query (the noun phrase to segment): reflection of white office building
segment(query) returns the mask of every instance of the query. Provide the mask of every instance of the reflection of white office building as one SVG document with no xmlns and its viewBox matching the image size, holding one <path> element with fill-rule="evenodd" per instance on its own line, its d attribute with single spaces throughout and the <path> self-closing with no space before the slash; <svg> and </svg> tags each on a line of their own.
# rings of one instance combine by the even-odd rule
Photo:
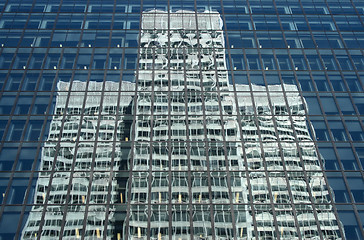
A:
<svg viewBox="0 0 364 240">
<path fill-rule="evenodd" d="M 284 239 L 293 239 L 297 238 L 310 239 L 320 239 L 319 226 L 324 239 L 340 239 L 339 226 L 330 205 L 325 205 L 330 202 L 328 189 L 325 183 L 322 171 L 314 144 L 308 130 L 304 109 L 304 104 L 295 85 L 282 85 L 286 91 L 285 97 L 282 93 L 282 86 L 272 85 L 267 88 L 253 85 L 251 90 L 247 85 L 236 85 L 237 99 L 241 117 L 242 137 L 245 152 L 244 156 L 249 172 L 251 199 L 254 204 L 255 219 L 259 238 L 268 239 L 278 235 Z M 266 204 L 274 204 L 274 211 Z M 313 209 L 311 203 L 315 204 Z"/>
<path fill-rule="evenodd" d="M 133 178 L 128 180 L 131 187 L 131 210 L 129 218 L 129 239 L 147 239 L 149 234 L 154 239 L 169 239 L 169 234 L 174 239 L 191 239 L 192 232 L 196 239 L 211 239 L 213 233 L 221 239 L 229 239 L 233 234 L 233 221 L 241 237 L 248 237 L 247 210 L 243 204 L 232 211 L 230 203 L 247 203 L 246 184 L 243 172 L 226 172 L 227 169 L 240 170 L 239 161 L 236 142 L 225 143 L 226 140 L 237 141 L 237 124 L 232 114 L 233 102 L 228 92 L 228 82 L 224 49 L 224 39 L 222 29 L 222 22 L 217 12 L 207 12 L 197 15 L 193 12 L 181 11 L 170 14 L 158 11 L 151 11 L 143 14 L 139 56 L 138 85 L 139 95 L 136 104 L 135 144 L 132 164 Z M 147 203 L 153 204 L 149 216 Z M 148 221 L 150 221 L 150 233 L 148 233 Z M 200 29 L 199 35 L 195 30 Z M 147 171 L 151 167 L 153 172 Z"/>
<path fill-rule="evenodd" d="M 34 206 L 31 211 L 22 234 L 22 239 L 37 239 L 40 233 L 41 239 L 58 239 L 61 235 L 63 239 L 77 239 L 83 237 L 87 239 L 101 239 L 105 236 L 111 237 L 113 233 L 113 216 L 115 210 L 111 204 L 108 209 L 106 204 L 119 201 L 120 196 L 118 191 L 117 184 L 110 171 L 119 169 L 120 160 L 119 151 L 113 151 L 120 148 L 120 141 L 124 140 L 124 122 L 122 117 L 132 98 L 125 93 L 118 96 L 119 83 L 106 82 L 103 90 L 103 83 L 75 81 L 71 83 L 59 82 L 55 108 L 55 114 L 51 122 L 49 134 L 42 150 L 41 165 L 41 173 L 38 179 L 34 202 Z M 134 90 L 134 85 L 123 81 L 121 91 Z M 108 213 L 107 233 L 105 235 L 104 230 L 106 213 Z"/>
<path fill-rule="evenodd" d="M 283 97 L 282 86 L 271 86 L 267 89 L 261 86 L 236 85 L 237 96 L 228 82 L 221 18 L 217 12 L 197 13 L 182 10 L 171 14 L 156 10 L 143 13 L 137 77 L 138 99 L 135 103 L 135 142 L 129 167 L 133 172 L 133 178 L 129 180 L 131 206 L 124 230 L 130 239 L 171 239 L 209 239 L 238 239 L 251 239 L 257 237 L 261 239 L 320 239 L 320 229 L 324 239 L 339 239 L 339 226 L 329 204 L 328 190 L 325 184 L 314 145 L 309 133 L 304 114 L 304 105 L 295 86 L 283 85 L 288 94 Z M 235 117 L 238 111 L 241 117 Z"/>
<path fill-rule="evenodd" d="M 294 85 L 272 85 L 267 87 L 252 85 L 229 85 L 221 18 L 217 12 L 196 13 L 188 11 L 170 13 L 155 10 L 143 13 L 139 55 L 139 68 L 136 75 L 138 84 L 124 82 L 120 83 L 104 82 L 59 82 L 54 116 L 50 125 L 50 131 L 42 151 L 40 175 L 38 179 L 33 207 L 22 233 L 22 239 L 119 239 L 186 240 L 195 239 L 238 240 L 257 239 L 340 239 L 339 226 L 330 204 L 329 190 L 325 183 L 317 152 L 307 126 L 304 109 L 305 104 Z M 128 165 L 131 174 L 127 186 L 127 195 L 123 197 L 114 171 L 120 170 L 121 152 L 121 142 L 130 140 L 125 137 L 126 130 L 133 133 Z M 121 203 L 120 198 L 128 201 L 127 215 L 123 225 L 123 233 L 114 230 L 122 215 L 113 203 Z M 133 104 L 134 124 L 131 130 L 124 125 L 125 110 Z M 136 85 L 138 91 L 136 101 L 132 101 Z"/>
</svg>

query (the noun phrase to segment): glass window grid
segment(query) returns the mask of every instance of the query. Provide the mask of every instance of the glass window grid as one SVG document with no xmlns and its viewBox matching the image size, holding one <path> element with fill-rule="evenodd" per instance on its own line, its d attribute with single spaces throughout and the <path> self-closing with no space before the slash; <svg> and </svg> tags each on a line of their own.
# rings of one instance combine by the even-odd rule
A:
<svg viewBox="0 0 364 240">
<path fill-rule="evenodd" d="M 358 82 L 359 86 L 358 91 L 352 91 L 348 83 L 345 80 L 343 81 L 344 85 L 344 90 L 347 90 L 346 91 L 342 93 L 346 93 L 348 95 L 340 95 L 343 96 L 348 96 L 350 100 L 350 101 L 354 103 L 353 107 L 354 109 L 354 116 L 351 116 L 352 114 L 347 115 L 343 113 L 339 110 L 339 117 L 337 119 L 335 115 L 338 115 L 338 114 L 334 114 L 333 118 L 331 119 L 335 119 L 341 121 L 346 125 L 342 126 L 347 137 L 351 134 L 348 133 L 348 127 L 346 124 L 346 119 L 352 119 L 353 117 L 358 120 L 359 124 L 360 124 L 361 128 L 363 128 L 363 124 L 359 116 L 362 115 L 361 110 L 360 110 L 363 105 L 360 101 L 356 102 L 355 102 L 356 100 L 354 99 L 358 99 L 359 95 L 354 92 L 356 92 L 360 93 L 362 91 L 363 87 L 363 80 L 359 81 Z M 329 74 L 333 75 L 339 73 L 342 78 L 345 79 L 344 75 L 346 72 L 345 70 L 333 71 L 333 72 L 328 69 L 327 72 L 325 69 L 321 69 L 316 73 L 322 73 L 323 71 L 328 80 L 329 84 L 329 89 L 326 91 L 331 93 L 333 97 L 333 100 L 339 108 L 340 109 L 340 104 L 337 99 L 337 94 L 340 94 L 335 92 L 332 90 L 336 90 L 331 86 L 333 86 L 330 81 Z M 321 112 L 325 113 L 325 105 L 322 105 L 321 96 L 321 92 L 320 90 L 319 92 L 317 85 L 311 83 L 313 87 L 312 86 L 312 90 L 308 90 L 307 94 L 313 91 L 314 95 L 306 95 L 308 96 L 312 96 L 317 99 L 321 106 Z M 335 11 L 334 13 L 335 7 L 331 7 L 331 3 L 327 1 L 327 6 L 325 6 L 325 14 L 342 14 L 342 9 L 335 13 Z M 9 123 L 13 120 L 18 121 L 18 120 L 17 116 L 14 116 L 15 111 L 16 107 L 14 106 L 11 110 L 10 114 L 7 114 L 4 116 L 6 121 L 7 119 Z M 337 146 L 335 145 L 340 143 L 336 143 L 336 141 L 332 139 L 334 135 L 333 136 L 332 130 L 328 129 L 329 134 L 330 136 L 329 141 L 322 142 L 323 144 L 322 146 L 326 146 L 325 144 L 329 144 L 332 146 Z M 354 210 L 353 210 L 357 220 L 359 220 L 358 216 L 359 212 L 355 209 L 360 209 L 360 205 L 356 205 L 352 197 L 349 198 L 352 199 L 348 202 L 350 203 L 351 201 Z M 350 173 L 361 173 L 361 175 L 363 170 L 362 167 L 360 171 L 355 170 L 355 171 L 345 169 L 344 167 L 340 167 L 340 168 L 336 170 L 340 170 L 343 174 L 347 172 Z M 329 116 L 333 113 L 328 113 L 323 115 L 320 119 L 323 118 L 323 119 L 326 124 L 326 126 L 329 126 L 329 124 L 331 116 Z M 350 141 L 343 141 L 349 143 L 349 145 L 344 145 L 350 149 L 355 150 L 357 147 L 356 141 L 352 141 L 348 140 Z M 11 89 L 11 91 L 16 95 L 12 95 L 17 99 L 21 98 L 21 93 L 19 90 L 19 88 Z M 300 69 L 297 70 L 297 74 L 293 69 L 283 69 L 286 70 L 293 70 L 292 72 L 294 73 L 295 77 L 295 81 L 299 82 L 300 79 L 298 75 Z M 360 69 L 352 67 L 355 73 L 354 78 L 359 78 L 360 70 Z M 279 71 L 276 72 L 268 68 L 268 70 L 263 70 L 266 68 L 262 67 L 261 69 L 256 69 L 258 70 L 267 71 L 267 73 L 273 72 L 274 74 L 278 74 L 279 76 Z M 33 114 L 30 115 L 29 112 L 24 119 L 27 122 L 34 117 L 32 117 Z M 347 179 L 344 176 L 344 182 L 347 189 L 350 189 L 349 186 Z M 356 15 L 358 11 L 355 7 L 356 12 L 345 13 L 345 15 Z M 40 151 L 41 142 L 39 142 L 39 144 L 34 143 L 32 144 L 36 144 L 33 146 L 38 146 L 38 151 Z M 1 95 L 8 93 L 5 91 L 9 91 L 10 89 L 6 89 L 6 87 L 3 87 L 3 94 Z M 22 46 L 18 45 L 18 48 L 13 50 L 16 52 L 20 51 Z M 16 59 L 15 58 L 15 54 L 13 60 L 9 60 L 12 62 L 13 66 L 15 66 Z M 55 70 L 56 74 L 60 74 L 64 71 L 60 70 Z M 352 2 L 354 3 L 348 3 L 350 8 L 354 5 L 356 5 L 356 3 Z M 348 53 L 349 58 L 349 63 L 350 61 L 352 65 L 355 65 L 351 59 L 349 54 Z M 302 6 L 298 6 L 298 8 L 303 9 L 306 13 L 305 7 L 301 7 L 304 5 L 302 3 Z M 313 37 L 314 32 L 302 32 L 305 34 L 312 34 Z M 337 152 L 337 147 L 332 147 L 335 151 L 337 156 L 339 156 Z M 9 73 L 5 73 L 6 75 L 10 76 L 10 75 L 13 70 L 9 71 Z M 339 162 L 340 166 L 342 166 L 342 161 L 338 159 L 337 161 Z M 315 118 L 314 114 L 311 118 L 311 114 L 309 117 L 308 115 L 308 119 Z M 229 36 L 229 32 L 225 31 L 225 36 Z M 343 30 L 340 29 L 340 33 L 345 33 L 345 29 Z M 227 44 L 226 46 L 228 47 L 227 49 L 228 53 L 231 50 Z M 47 71 L 51 73 L 51 70 L 41 70 L 44 72 L 48 72 Z M 302 96 L 306 98 L 305 92 L 302 92 Z M 347 43 L 346 45 L 345 50 L 347 54 L 348 52 L 347 47 Z M 358 48 L 360 52 L 359 51 L 360 55 L 362 52 L 361 48 L 357 47 Z M 53 87 L 53 91 L 48 93 L 54 95 L 54 89 Z M 23 82 L 25 81 L 23 77 L 22 78 L 19 82 Z M 51 111 L 45 116 L 51 116 Z M 261 55 L 257 55 L 260 62 L 261 56 Z M 229 14 L 228 10 L 225 14 L 227 17 Z M 2 12 L 2 16 L 6 16 L 5 12 Z M 258 29 L 257 31 L 252 31 L 257 34 L 259 33 Z M 317 71 L 311 70 L 310 73 L 314 73 Z M 51 104 L 52 103 L 48 103 L 48 108 L 50 108 Z M 4 146 L 8 143 L 7 142 L 3 142 L 3 146 Z M 9 116 L 10 115 L 11 117 L 10 119 L 5 117 L 8 115 Z M 30 64 L 31 59 L 29 59 L 27 64 Z M 320 147 L 321 142 L 318 142 L 318 147 Z M 24 33 L 29 30 L 28 29 L 24 29 Z M 91 70 L 87 70 L 88 73 L 91 74 Z M 7 48 L 4 48 L 0 51 L 2 52 Z M 232 68 L 228 71 L 234 72 Z M 11 171 L 10 174 L 15 174 L 16 173 Z M 125 48 L 120 47 L 125 51 L 126 51 L 126 48 Z M 51 102 L 53 98 L 49 97 L 50 101 Z M 27 142 L 23 142 L 24 145 L 28 144 Z M 257 42 L 255 46 L 260 46 Z M 9 68 L 4 68 L 4 72 Z M 6 82 L 10 82 L 9 77 Z M 336 205 L 340 206 L 340 203 L 336 203 Z M 315 79 L 315 78 L 311 76 L 310 75 L 311 79 Z M 90 8 L 92 9 L 90 5 L 86 8 Z M 7 125 L 8 129 L 10 126 L 8 123 Z M 33 9 L 35 9 L 35 5 L 33 5 Z M 219 6 L 217 6 L 221 9 L 223 7 Z M 10 51 L 9 53 L 13 53 L 14 51 Z M 32 71 L 27 69 L 26 69 L 25 71 Z M 360 105 L 355 105 L 355 103 L 358 103 Z M 356 159 L 358 155 L 354 155 Z M 330 172 L 330 170 L 326 170 L 326 172 Z M 308 61 L 305 58 L 304 62 Z M 132 9 L 131 5 L 128 7 Z M 228 30 L 229 29 L 229 25 L 227 25 Z M 90 46 L 94 49 L 96 47 Z M 19 67 L 19 71 L 24 71 L 20 69 Z M 287 49 L 288 53 L 289 52 L 291 51 Z M 280 15 L 283 12 L 279 12 Z M 62 13 L 56 13 L 59 15 Z M 55 29 L 51 31 L 56 31 L 56 29 Z M 320 60 L 320 61 L 322 65 L 322 60 Z M 347 70 L 348 74 L 350 70 Z M 298 83 L 297 86 L 301 86 Z M 322 114 L 318 114 L 318 118 L 320 115 Z M 359 159 L 355 160 L 359 162 Z M 50 51 L 49 47 L 47 50 Z M 43 63 L 43 67 L 45 64 L 46 63 Z M 40 79 L 38 79 L 38 84 Z M 92 10 L 89 11 L 92 13 Z M 340 146 L 344 146 L 342 145 L 337 145 Z M 37 157 L 34 160 L 36 161 Z M 228 2 L 225 4 L 229 4 Z M 56 11 L 60 11 L 62 10 L 58 10 Z M 344 42 L 346 41 L 340 40 Z M 258 52 L 260 51 L 258 48 Z M 41 68 L 42 69 L 44 69 L 44 67 Z M 325 97 L 325 95 L 322 96 L 323 97 Z M 30 185 L 31 181 L 29 181 Z M 237 70 L 236 72 L 239 73 Z M 220 5 L 220 3 L 217 4 Z M 26 13 L 25 16 L 27 16 Z M 331 52 L 334 53 L 334 51 Z M 245 58 L 244 61 L 246 61 Z M 338 59 L 337 62 L 339 62 Z M 335 171 L 332 172 L 335 173 Z M 328 11 L 329 13 L 326 12 Z M 276 13 L 271 13 L 274 14 Z M 336 20 L 334 17 L 333 18 Z M 28 46 L 31 47 L 33 46 Z M 315 55 L 318 56 L 320 55 Z M 135 69 L 136 67 L 133 68 Z M 308 80 L 311 81 L 313 80 Z M 25 136 L 24 134 L 23 137 Z M 11 180 L 9 183 L 10 184 Z"/>
</svg>

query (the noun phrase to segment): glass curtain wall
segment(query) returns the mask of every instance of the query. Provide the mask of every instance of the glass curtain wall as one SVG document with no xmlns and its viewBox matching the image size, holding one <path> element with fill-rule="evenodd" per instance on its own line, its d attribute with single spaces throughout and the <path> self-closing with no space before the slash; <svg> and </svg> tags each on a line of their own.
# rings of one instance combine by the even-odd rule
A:
<svg viewBox="0 0 364 240">
<path fill-rule="evenodd" d="M 215 239 L 364 239 L 364 146 L 363 102 L 364 76 L 364 3 L 360 0 L 143 0 L 139 1 L 93 0 L 7 0 L 0 3 L 0 239 Z"/>
</svg>

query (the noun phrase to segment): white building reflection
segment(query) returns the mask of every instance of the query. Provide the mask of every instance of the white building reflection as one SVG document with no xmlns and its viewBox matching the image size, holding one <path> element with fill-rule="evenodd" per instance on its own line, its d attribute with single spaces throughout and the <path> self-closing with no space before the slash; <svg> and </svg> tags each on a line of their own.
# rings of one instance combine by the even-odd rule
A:
<svg viewBox="0 0 364 240">
<path fill-rule="evenodd" d="M 222 20 L 217 12 L 196 13 L 187 11 L 170 13 L 155 10 L 143 13 L 139 55 L 138 85 L 139 95 L 136 104 L 135 144 L 130 168 L 133 172 L 133 178 L 128 180 L 131 187 L 131 208 L 128 227 L 129 239 L 171 239 L 229 239 L 274 239 L 318 239 L 321 231 L 324 239 L 339 239 L 339 226 L 331 209 L 330 201 L 315 147 L 307 126 L 304 109 L 305 104 L 294 85 L 272 86 L 241 85 L 229 86 L 225 56 Z M 254 207 L 248 207 L 252 200 Z M 235 116 L 239 111 L 240 119 Z"/>
<path fill-rule="evenodd" d="M 41 166 L 33 207 L 22 234 L 23 239 L 53 239 L 57 238 L 68 239 L 82 238 L 178 240 L 203 239 L 340 239 L 339 226 L 330 204 L 329 189 L 325 182 L 318 156 L 305 116 L 306 103 L 300 97 L 296 85 L 265 85 L 229 85 L 221 17 L 217 12 L 198 13 L 187 11 L 171 13 L 154 10 L 143 13 L 139 53 L 139 68 L 136 74 L 137 84 L 122 82 L 119 89 L 119 83 L 106 82 L 102 83 L 88 82 L 59 83 L 55 114 L 51 123 L 51 129 L 42 151 Z M 128 213 L 123 224 L 123 234 L 114 232 L 116 210 L 114 204 L 121 198 L 117 180 L 111 172 L 120 170 L 120 154 L 121 142 L 132 140 L 128 168 L 132 173 L 127 186 Z M 125 129 L 124 112 L 133 103 L 135 123 L 131 129 Z M 125 139 L 125 131 L 132 131 L 132 139 Z M 136 86 L 138 98 L 132 98 Z"/>
<path fill-rule="evenodd" d="M 115 210 L 112 204 L 119 198 L 119 191 L 116 180 L 113 176 L 111 170 L 119 171 L 120 157 L 120 151 L 114 151 L 120 148 L 120 141 L 124 141 L 125 124 L 122 117 L 132 98 L 128 92 L 123 92 L 119 95 L 119 83 L 109 82 L 104 83 L 100 82 L 85 82 L 75 81 L 71 83 L 65 82 L 59 82 L 55 108 L 55 114 L 52 119 L 48 136 L 42 150 L 40 173 L 37 184 L 33 207 L 22 233 L 22 239 L 59 239 L 74 239 L 83 237 L 87 239 L 104 238 L 105 235 L 110 239 L 113 234 L 113 217 Z M 134 90 L 134 85 L 124 81 L 120 91 L 127 91 Z M 108 213 L 108 223 L 105 232 L 106 213 Z"/>
</svg>

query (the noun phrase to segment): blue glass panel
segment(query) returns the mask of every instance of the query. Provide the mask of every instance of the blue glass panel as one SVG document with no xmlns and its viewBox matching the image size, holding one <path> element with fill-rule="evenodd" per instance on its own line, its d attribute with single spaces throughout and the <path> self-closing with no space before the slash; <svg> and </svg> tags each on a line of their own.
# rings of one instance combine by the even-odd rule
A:
<svg viewBox="0 0 364 240">
<path fill-rule="evenodd" d="M 340 147 L 341 148 L 337 148 L 338 154 L 342 164 L 345 170 L 358 170 L 360 169 L 358 165 L 352 149 L 348 147 L 344 148 Z"/>
<path fill-rule="evenodd" d="M 0 220 L 0 234 L 1 238 L 6 239 L 14 239 L 20 217 L 20 212 L 5 212 Z"/>
<path fill-rule="evenodd" d="M 361 235 L 360 230 L 358 227 L 358 225 L 354 212 L 345 211 L 340 211 L 339 214 L 341 221 L 345 222 L 344 226 L 346 237 L 347 239 L 360 240 L 363 238 L 359 235 Z"/>
<path fill-rule="evenodd" d="M 329 177 L 328 179 L 329 183 L 333 190 L 335 195 L 335 201 L 339 203 L 346 203 L 351 202 L 350 199 L 349 194 L 347 190 L 343 179 L 340 177 L 332 178 L 334 177 Z"/>
<path fill-rule="evenodd" d="M 335 152 L 333 148 L 331 147 L 329 148 L 325 147 L 321 147 L 320 146 L 319 151 L 322 156 L 322 158 L 326 170 L 340 170 L 340 166 L 338 161 L 337 160 Z"/>
</svg>

